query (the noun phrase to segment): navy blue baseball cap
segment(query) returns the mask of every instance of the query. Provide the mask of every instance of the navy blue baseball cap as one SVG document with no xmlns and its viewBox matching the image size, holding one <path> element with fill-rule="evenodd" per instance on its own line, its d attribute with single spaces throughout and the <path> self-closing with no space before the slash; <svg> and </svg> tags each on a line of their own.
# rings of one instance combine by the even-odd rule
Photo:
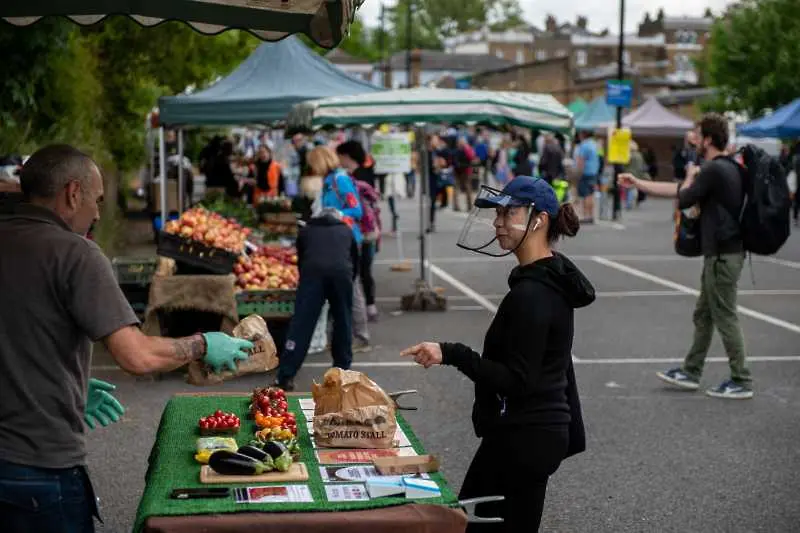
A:
<svg viewBox="0 0 800 533">
<path fill-rule="evenodd" d="M 480 195 L 475 201 L 475 206 L 479 208 L 487 208 L 521 206 L 533 205 L 536 211 L 548 213 L 553 219 L 557 216 L 560 208 L 560 204 L 552 187 L 543 179 L 525 176 L 517 176 L 504 187 L 502 191 L 495 194 L 486 196 Z"/>
</svg>

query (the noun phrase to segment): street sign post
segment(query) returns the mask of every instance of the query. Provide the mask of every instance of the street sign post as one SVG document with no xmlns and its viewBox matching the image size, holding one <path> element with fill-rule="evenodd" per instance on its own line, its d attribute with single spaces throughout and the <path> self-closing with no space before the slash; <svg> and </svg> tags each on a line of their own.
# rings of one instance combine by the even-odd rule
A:
<svg viewBox="0 0 800 533">
<path fill-rule="evenodd" d="M 630 108 L 632 104 L 632 85 L 630 80 L 607 80 L 606 95 L 606 101 L 608 105 L 623 108 Z"/>
</svg>

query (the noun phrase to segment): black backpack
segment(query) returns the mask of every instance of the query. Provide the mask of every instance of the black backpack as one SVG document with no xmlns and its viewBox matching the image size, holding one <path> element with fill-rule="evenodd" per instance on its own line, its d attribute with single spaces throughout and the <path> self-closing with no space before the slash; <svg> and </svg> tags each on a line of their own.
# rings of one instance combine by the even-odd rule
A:
<svg viewBox="0 0 800 533">
<path fill-rule="evenodd" d="M 744 201 L 739 215 L 740 231 L 745 251 L 760 255 L 772 255 L 779 251 L 788 238 L 790 231 L 790 219 L 791 199 L 785 171 L 778 158 L 769 155 L 762 149 L 753 145 L 746 145 L 737 152 L 733 159 L 739 168 L 743 181 Z"/>
</svg>

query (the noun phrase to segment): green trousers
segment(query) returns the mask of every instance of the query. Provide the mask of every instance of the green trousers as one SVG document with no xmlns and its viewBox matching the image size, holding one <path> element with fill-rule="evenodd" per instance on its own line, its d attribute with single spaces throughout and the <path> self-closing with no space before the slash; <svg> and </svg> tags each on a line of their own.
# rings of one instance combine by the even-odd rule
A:
<svg viewBox="0 0 800 533">
<path fill-rule="evenodd" d="M 705 257 L 703 267 L 700 292 L 693 315 L 694 331 L 693 344 L 684 362 L 683 371 L 689 375 L 699 380 L 702 373 L 706 357 L 712 341 L 714 326 L 718 331 L 729 359 L 732 380 L 739 384 L 749 385 L 751 381 L 750 372 L 746 365 L 746 349 L 737 313 L 737 286 L 744 264 L 744 254 L 726 254 L 718 256 Z"/>
</svg>

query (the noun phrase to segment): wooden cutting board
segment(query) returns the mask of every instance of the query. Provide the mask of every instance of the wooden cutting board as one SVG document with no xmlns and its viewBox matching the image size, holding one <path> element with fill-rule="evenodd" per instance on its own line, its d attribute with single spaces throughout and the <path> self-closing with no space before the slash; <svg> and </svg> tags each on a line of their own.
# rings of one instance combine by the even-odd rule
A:
<svg viewBox="0 0 800 533">
<path fill-rule="evenodd" d="M 306 481 L 310 478 L 305 463 L 293 463 L 287 472 L 274 471 L 258 475 L 225 475 L 219 474 L 213 470 L 207 465 L 202 466 L 200 472 L 200 482 L 206 484 L 256 483 L 287 482 Z"/>
</svg>

